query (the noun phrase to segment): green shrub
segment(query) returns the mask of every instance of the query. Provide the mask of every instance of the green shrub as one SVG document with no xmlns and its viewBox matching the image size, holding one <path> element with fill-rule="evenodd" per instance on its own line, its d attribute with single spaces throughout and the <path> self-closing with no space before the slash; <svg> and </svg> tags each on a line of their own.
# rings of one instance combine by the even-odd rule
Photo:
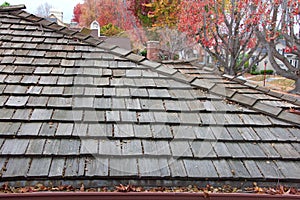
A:
<svg viewBox="0 0 300 200">
<path fill-rule="evenodd" d="M 253 75 L 259 75 L 261 73 L 258 71 L 251 71 L 250 74 Z"/>
<path fill-rule="evenodd" d="M 252 72 L 257 72 L 257 65 L 256 64 L 252 66 L 250 74 Z"/>
<path fill-rule="evenodd" d="M 147 50 L 145 49 L 141 51 L 140 54 L 145 57 L 147 56 Z"/>
<path fill-rule="evenodd" d="M 5 1 L 1 6 L 1 7 L 5 7 L 10 6 L 10 3 L 9 3 Z"/>
<path fill-rule="evenodd" d="M 174 60 L 178 60 L 179 59 L 179 55 L 175 54 L 173 58 Z"/>
<path fill-rule="evenodd" d="M 272 75 L 274 71 L 269 69 L 266 70 L 261 70 L 260 73 L 261 74 L 265 74 L 265 71 L 266 71 L 267 76 L 268 75 Z"/>
<path fill-rule="evenodd" d="M 124 31 L 120 28 L 110 23 L 106 25 L 101 27 L 100 32 L 102 35 L 109 36 L 113 36 L 118 34 Z"/>
<path fill-rule="evenodd" d="M 244 63 L 243 67 L 242 65 L 240 69 L 236 69 L 239 71 L 240 70 L 249 68 L 249 60 L 248 60 Z M 241 55 L 240 55 L 237 61 L 237 65 L 239 65 L 242 61 L 243 60 L 243 56 Z M 249 59 L 249 55 L 247 54 L 243 55 L 245 56 L 245 58 Z"/>
</svg>

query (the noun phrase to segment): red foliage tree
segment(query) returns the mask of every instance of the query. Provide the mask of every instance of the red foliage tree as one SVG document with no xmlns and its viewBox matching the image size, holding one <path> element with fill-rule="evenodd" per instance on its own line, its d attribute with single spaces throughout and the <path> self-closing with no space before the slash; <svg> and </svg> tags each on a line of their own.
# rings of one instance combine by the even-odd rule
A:
<svg viewBox="0 0 300 200">
<path fill-rule="evenodd" d="M 83 4 L 78 5 L 74 8 L 74 21 L 78 19 L 77 17 L 75 20 L 75 17 L 79 16 L 79 24 L 84 27 L 89 27 L 92 21 L 97 20 L 100 24 L 100 26 L 104 26 L 108 24 L 111 24 L 120 28 L 123 30 L 127 31 L 129 36 L 134 40 L 140 41 L 141 43 L 145 43 L 145 39 L 143 31 L 139 22 L 136 17 L 132 15 L 132 11 L 128 9 L 130 5 L 130 0 L 128 2 L 125 0 L 84 0 Z"/>
<path fill-rule="evenodd" d="M 254 5 L 257 0 L 217 0 L 213 1 L 209 0 L 182 0 L 180 5 L 181 7 L 181 11 L 179 19 L 179 29 L 186 32 L 197 40 L 206 51 L 217 61 L 227 74 L 234 75 L 241 71 L 250 69 L 259 61 L 263 59 L 261 55 L 262 46 L 259 40 L 257 40 L 256 33 L 259 27 L 259 11 Z M 253 60 L 247 69 L 243 69 L 243 67 L 247 63 L 252 56 Z"/>
<path fill-rule="evenodd" d="M 130 17 L 127 9 L 127 5 L 122 1 L 118 0 L 100 0 L 102 1 L 97 1 L 96 8 L 96 13 L 97 19 L 100 24 L 102 26 L 110 23 L 119 27 L 123 29 L 124 30 L 128 30 L 132 29 L 133 25 L 132 23 L 133 23 L 131 16 Z"/>
<path fill-rule="evenodd" d="M 98 1 L 90 0 L 84 0 L 80 7 L 81 13 L 79 20 L 79 24 L 82 26 L 89 27 L 90 23 L 95 20 L 96 20 L 96 2 Z"/>
<path fill-rule="evenodd" d="M 129 30 L 133 28 L 133 23 L 137 24 L 135 17 L 132 16 L 128 9 L 128 4 L 123 0 L 84 0 L 84 2 L 75 6 L 74 11 L 74 21 L 78 20 L 80 25 L 88 27 L 92 21 L 96 20 L 100 23 L 101 27 L 110 23 L 119 27 L 125 30 Z"/>
<path fill-rule="evenodd" d="M 81 8 L 82 10 L 82 4 L 79 3 L 74 7 L 73 12 L 73 16 L 72 21 L 75 22 L 79 23 L 80 22 L 80 18 L 82 13 Z"/>
</svg>

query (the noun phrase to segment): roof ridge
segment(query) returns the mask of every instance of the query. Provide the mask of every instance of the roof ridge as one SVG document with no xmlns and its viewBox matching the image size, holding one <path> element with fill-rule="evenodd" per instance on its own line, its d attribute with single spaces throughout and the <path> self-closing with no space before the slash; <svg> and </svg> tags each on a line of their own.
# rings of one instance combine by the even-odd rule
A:
<svg viewBox="0 0 300 200">
<path fill-rule="evenodd" d="M 264 93 L 264 94 L 272 96 L 296 105 L 299 105 L 300 107 L 300 99 L 297 98 L 292 95 L 278 92 L 275 90 L 270 89 L 251 82 L 251 81 L 239 79 L 238 76 L 235 76 L 227 74 L 223 74 L 222 77 L 226 78 L 231 81 L 242 84 L 243 85 L 252 88 L 250 89 L 255 89 L 259 91 Z M 193 67 L 194 65 L 192 62 L 196 61 L 192 59 L 190 60 L 185 60 L 173 61 L 175 60 L 167 61 L 162 61 L 163 64 L 181 64 L 179 63 L 186 64 L 191 64 Z M 214 68 L 211 68 L 207 66 L 203 65 L 201 68 L 202 70 L 210 72 L 214 71 Z"/>
<path fill-rule="evenodd" d="M 49 21 L 46 19 L 27 12 L 23 10 L 17 9 L 19 10 L 13 9 L 15 10 L 10 10 L 12 14 L 29 21 L 33 23 L 36 23 L 46 28 L 49 28 L 59 33 L 71 36 L 84 42 L 95 47 L 101 48 L 102 49 L 112 51 L 110 52 L 114 54 L 130 60 L 134 62 L 139 62 L 146 59 L 144 58 L 146 57 L 138 55 L 129 50 L 124 49 L 116 45 L 111 44 L 105 41 L 95 37 L 91 35 L 85 35 L 78 31 L 72 30 L 67 27 L 59 25 L 57 23 Z"/>
<path fill-rule="evenodd" d="M 42 17 L 37 16 L 33 14 L 31 14 L 23 10 L 10 10 L 12 14 L 23 19 L 42 26 L 46 28 L 52 29 L 54 31 L 74 37 L 82 41 L 84 41 L 91 45 L 96 46 L 101 43 L 102 43 L 102 40 L 97 39 L 90 35 L 85 35 L 77 31 L 72 30 L 64 26 L 58 25 L 57 23 L 49 21 L 46 19 Z"/>
<path fill-rule="evenodd" d="M 268 116 L 273 117 L 280 120 L 294 124 L 298 126 L 300 125 L 300 115 L 295 114 L 287 112 L 285 112 L 283 108 L 275 107 L 277 106 L 270 105 L 260 102 L 258 98 L 252 97 L 247 96 L 231 89 L 225 88 L 222 83 L 216 83 L 212 81 L 205 79 L 197 77 L 196 79 L 191 82 L 191 85 L 196 86 L 212 93 L 223 97 L 227 100 L 234 102 L 252 109 Z"/>
<path fill-rule="evenodd" d="M 300 106 L 300 99 L 297 98 L 292 95 L 278 92 L 278 91 L 267 88 L 268 87 L 261 86 L 250 81 L 241 79 L 236 76 L 231 75 L 227 74 L 223 74 L 222 77 L 226 78 L 231 81 L 242 84 L 243 85 L 252 88 L 250 89 L 255 89 L 266 94 L 283 100 Z M 184 60 L 181 62 L 175 61 L 171 61 L 161 62 L 165 64 L 170 64 L 187 63 L 193 65 L 193 60 Z M 214 71 L 214 69 L 204 65 L 200 68 L 206 71 L 210 72 Z"/>
<path fill-rule="evenodd" d="M 77 31 L 72 30 L 68 28 L 57 24 L 58 23 L 48 21 L 44 18 L 29 13 L 23 10 L 13 10 L 11 13 L 21 18 L 32 22 L 33 23 L 37 23 L 45 28 L 49 28 L 62 34 L 68 35 L 78 39 L 90 45 L 106 50 L 115 55 L 119 56 L 124 59 L 143 65 L 154 71 L 161 73 L 163 75 L 174 75 L 174 79 L 178 81 L 186 83 L 191 80 L 187 77 L 182 77 L 180 72 L 177 70 L 171 70 L 160 63 L 148 60 L 148 59 L 129 50 L 124 49 L 112 44 L 94 37 L 90 35 L 85 35 Z M 191 78 L 194 79 L 194 77 Z"/>
<path fill-rule="evenodd" d="M 219 96 L 225 97 L 225 99 L 245 106 L 262 113 L 280 120 L 294 124 L 300 125 L 298 118 L 298 114 L 294 113 L 285 112 L 284 109 L 271 105 L 264 103 L 259 102 L 259 99 L 250 97 L 243 94 L 237 92 L 231 89 L 225 88 L 220 83 L 216 83 L 212 81 L 206 79 L 203 82 L 203 78 L 196 77 L 186 74 L 184 74 L 178 70 L 178 73 L 180 73 L 191 79 L 194 78 L 190 83 L 191 85 L 199 87 L 214 94 L 221 95 Z M 277 93 L 276 92 L 261 86 L 250 83 L 249 82 L 227 74 L 224 74 L 219 76 L 227 79 L 251 88 L 251 89 L 255 89 L 267 95 L 278 98 L 282 100 L 287 101 L 296 105 L 300 105 L 300 100 L 297 99 L 289 95 Z M 211 72 L 211 69 L 209 69 L 204 66 L 202 69 Z M 167 62 L 164 64 L 176 64 L 173 62 Z M 192 64 L 189 62 L 183 62 L 186 63 Z"/>
<path fill-rule="evenodd" d="M 193 75 L 184 74 L 177 69 L 176 77 L 173 77 L 181 81 L 186 78 L 185 82 L 189 82 L 192 85 L 214 94 L 224 97 L 225 99 L 239 104 L 244 106 L 249 107 L 254 110 L 271 117 L 275 117 L 277 119 L 294 124 L 300 126 L 300 115 L 295 114 L 293 113 L 285 112 L 284 109 L 271 105 L 259 102 L 259 99 L 254 97 L 250 97 L 228 88 L 224 88 L 223 83 L 217 83 L 210 80 L 192 76 Z M 219 76 L 242 84 L 246 82 L 236 77 L 225 74 Z M 264 88 L 259 86 L 253 87 L 251 89 L 256 89 L 260 91 L 264 92 Z M 271 95 L 272 91 L 265 94 Z M 244 86 L 250 87 L 252 85 L 250 84 Z M 289 100 L 287 99 L 281 99 L 284 100 Z"/>
<path fill-rule="evenodd" d="M 273 97 L 275 97 L 293 104 L 299 105 L 300 107 L 300 99 L 297 98 L 292 95 L 288 94 L 284 94 L 268 88 L 263 86 L 261 86 L 250 81 L 241 79 L 236 76 L 225 74 L 221 75 L 225 78 L 229 79 L 228 80 L 236 82 L 248 87 L 252 88 L 250 89 L 255 89 L 259 91 L 265 93 L 263 94 L 269 95 Z"/>
<path fill-rule="evenodd" d="M 26 6 L 23 4 L 18 4 L 20 5 L 6 6 L 0 6 L 0 12 L 11 11 L 19 10 L 24 9 L 26 9 Z"/>
<path fill-rule="evenodd" d="M 94 37 L 90 35 L 85 35 L 77 31 L 71 30 L 68 28 L 49 21 L 41 17 L 36 16 L 27 12 L 23 10 L 20 10 L 21 6 L 14 6 L 7 10 L 9 10 L 15 15 L 23 19 L 31 21 L 33 23 L 37 23 L 45 28 L 49 28 L 60 33 L 68 35 L 78 39 L 93 46 L 106 50 L 110 51 L 111 53 L 119 56 L 130 61 L 141 64 L 155 71 L 164 75 L 167 75 L 171 78 L 177 81 L 197 87 L 205 91 L 209 91 L 213 94 L 216 94 L 226 98 L 226 99 L 240 104 L 246 106 L 254 106 L 258 103 L 258 99 L 250 99 L 246 96 L 242 94 L 238 94 L 237 92 L 221 86 L 220 85 L 209 80 L 204 80 L 198 77 L 196 78 L 190 75 L 183 74 L 178 70 L 170 68 L 161 63 L 156 62 L 148 60 L 144 56 L 138 55 L 128 50 L 123 49 L 115 45 L 110 44 L 104 41 Z M 295 124 L 300 125 L 300 116 L 295 114 L 284 112 L 283 109 L 274 106 L 266 105 L 261 105 L 262 103 L 256 106 L 255 110 L 259 111 L 263 113 L 284 121 Z M 277 110 L 277 112 L 267 112 L 266 107 Z M 222 76 L 226 78 L 231 78 L 237 82 L 237 77 L 231 77 L 224 75 Z M 239 82 L 243 80 L 238 79 Z M 293 118 L 296 116 L 295 121 Z"/>
<path fill-rule="evenodd" d="M 184 64 L 193 62 L 198 60 L 198 58 L 193 58 L 191 59 L 177 60 L 162 60 L 161 63 L 166 64 L 177 64 L 184 63 Z"/>
</svg>

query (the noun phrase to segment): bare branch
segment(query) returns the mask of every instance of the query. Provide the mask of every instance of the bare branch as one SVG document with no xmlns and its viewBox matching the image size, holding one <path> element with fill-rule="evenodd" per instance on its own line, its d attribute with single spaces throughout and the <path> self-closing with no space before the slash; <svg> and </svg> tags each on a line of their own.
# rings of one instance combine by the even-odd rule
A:
<svg viewBox="0 0 300 200">
<path fill-rule="evenodd" d="M 37 7 L 36 14 L 37 16 L 44 17 L 44 18 L 49 17 L 50 13 L 50 9 L 52 8 L 52 5 L 51 5 L 46 2 L 47 3 L 41 4 Z"/>
</svg>

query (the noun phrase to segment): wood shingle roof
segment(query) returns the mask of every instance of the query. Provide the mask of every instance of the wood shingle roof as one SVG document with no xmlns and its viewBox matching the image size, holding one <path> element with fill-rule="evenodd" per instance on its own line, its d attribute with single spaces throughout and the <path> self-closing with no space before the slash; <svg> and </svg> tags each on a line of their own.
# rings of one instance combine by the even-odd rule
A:
<svg viewBox="0 0 300 200">
<path fill-rule="evenodd" d="M 143 185 L 187 185 L 194 182 L 201 183 L 224 183 L 230 181 L 238 185 L 261 181 L 274 183 L 278 181 L 294 184 L 300 182 L 300 116 L 288 112 L 287 107 L 299 108 L 299 99 L 270 96 L 270 91 L 263 92 L 254 87 L 246 86 L 219 75 L 202 73 L 196 77 L 184 74 L 174 67 L 149 61 L 131 52 L 57 25 L 23 11 L 20 6 L 0 8 L 0 168 L 1 182 L 24 185 L 40 182 L 56 184 L 68 183 L 76 186 L 82 182 L 87 186 L 98 186 L 128 183 Z"/>
</svg>

